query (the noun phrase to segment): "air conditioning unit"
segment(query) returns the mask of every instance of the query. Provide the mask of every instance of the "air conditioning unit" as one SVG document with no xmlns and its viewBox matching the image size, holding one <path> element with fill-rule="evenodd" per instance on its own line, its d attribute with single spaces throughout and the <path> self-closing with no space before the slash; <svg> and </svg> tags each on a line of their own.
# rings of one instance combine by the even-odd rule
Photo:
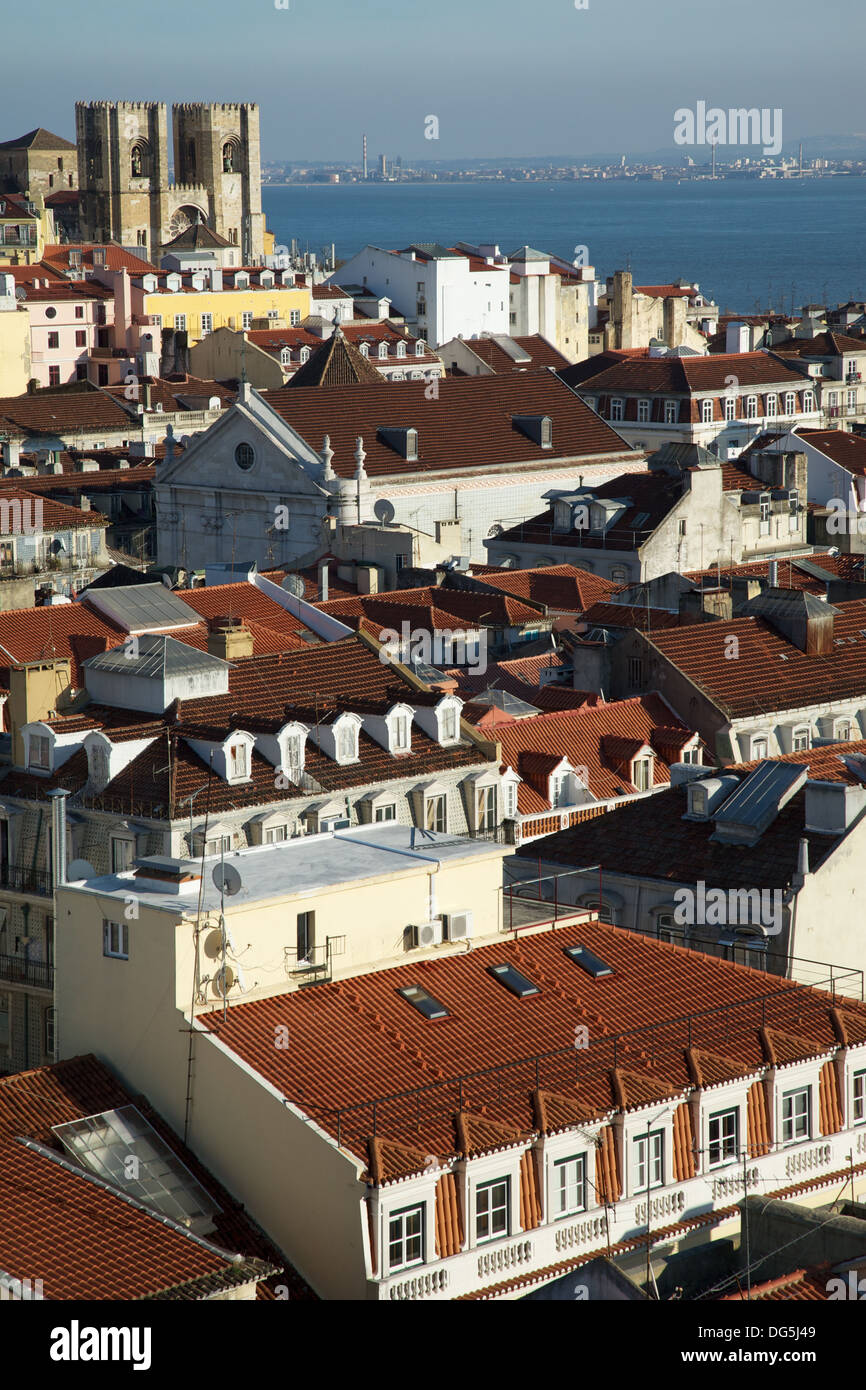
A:
<svg viewBox="0 0 866 1390">
<path fill-rule="evenodd" d="M 445 919 L 447 936 L 448 941 L 458 941 L 467 939 L 472 936 L 472 913 L 467 911 L 448 914 Z"/>
<path fill-rule="evenodd" d="M 443 924 L 441 919 L 437 918 L 420 924 L 413 924 L 410 928 L 411 938 L 413 947 L 420 948 L 427 948 L 440 944 L 443 940 Z"/>
</svg>

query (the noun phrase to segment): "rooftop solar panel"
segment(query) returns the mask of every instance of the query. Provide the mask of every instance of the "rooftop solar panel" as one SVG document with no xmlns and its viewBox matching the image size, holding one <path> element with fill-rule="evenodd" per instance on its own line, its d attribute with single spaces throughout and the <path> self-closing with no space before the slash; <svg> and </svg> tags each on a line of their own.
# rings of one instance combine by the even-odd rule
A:
<svg viewBox="0 0 866 1390">
<path fill-rule="evenodd" d="M 808 766 L 801 764 L 789 764 L 766 760 L 760 762 L 735 791 L 714 814 L 715 823 L 731 823 L 758 826 L 767 815 L 780 809 L 808 776 Z"/>
</svg>

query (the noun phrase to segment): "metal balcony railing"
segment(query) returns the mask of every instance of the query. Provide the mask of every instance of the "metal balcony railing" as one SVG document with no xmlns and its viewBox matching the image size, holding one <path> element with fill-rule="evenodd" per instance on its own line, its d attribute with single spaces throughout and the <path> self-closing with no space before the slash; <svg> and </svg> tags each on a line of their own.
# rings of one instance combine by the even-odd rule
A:
<svg viewBox="0 0 866 1390">
<path fill-rule="evenodd" d="M 0 864 L 0 891 L 5 890 L 18 893 L 50 897 L 53 890 L 51 870 L 19 865 Z"/>
<path fill-rule="evenodd" d="M 54 974 L 54 967 L 46 962 L 27 959 L 23 957 L 0 954 L 0 980 L 27 985 L 47 990 L 53 990 Z"/>
</svg>

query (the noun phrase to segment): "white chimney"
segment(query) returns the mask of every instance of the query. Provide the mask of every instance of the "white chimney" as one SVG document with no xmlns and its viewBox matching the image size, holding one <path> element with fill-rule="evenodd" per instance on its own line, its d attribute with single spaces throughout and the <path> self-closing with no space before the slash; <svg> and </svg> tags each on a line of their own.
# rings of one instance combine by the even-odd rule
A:
<svg viewBox="0 0 866 1390">
<path fill-rule="evenodd" d="M 749 325 L 738 322 L 729 322 L 726 329 L 726 342 L 725 349 L 726 353 L 742 353 L 750 350 L 749 338 L 750 334 Z"/>
</svg>

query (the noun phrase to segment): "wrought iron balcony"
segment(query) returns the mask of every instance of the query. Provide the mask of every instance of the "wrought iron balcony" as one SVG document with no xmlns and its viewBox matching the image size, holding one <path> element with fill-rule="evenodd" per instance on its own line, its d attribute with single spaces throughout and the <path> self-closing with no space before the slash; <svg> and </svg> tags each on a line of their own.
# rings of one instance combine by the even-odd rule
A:
<svg viewBox="0 0 866 1390">
<path fill-rule="evenodd" d="M 53 890 L 51 871 L 47 869 L 7 864 L 0 864 L 0 891 L 5 890 L 17 893 L 51 897 Z"/>
<path fill-rule="evenodd" d="M 0 980 L 27 985 L 46 990 L 53 990 L 54 967 L 46 962 L 28 959 L 24 957 L 0 954 Z"/>
</svg>

